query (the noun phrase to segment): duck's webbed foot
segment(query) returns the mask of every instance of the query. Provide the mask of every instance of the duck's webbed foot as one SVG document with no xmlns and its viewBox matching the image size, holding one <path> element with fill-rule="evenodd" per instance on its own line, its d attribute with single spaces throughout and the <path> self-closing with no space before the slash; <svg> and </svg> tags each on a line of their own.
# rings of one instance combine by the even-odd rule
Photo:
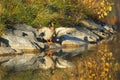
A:
<svg viewBox="0 0 120 80">
<path fill-rule="evenodd" d="M 51 39 L 49 42 L 47 39 L 47 43 L 51 45 L 52 44 L 54 44 Z"/>
</svg>

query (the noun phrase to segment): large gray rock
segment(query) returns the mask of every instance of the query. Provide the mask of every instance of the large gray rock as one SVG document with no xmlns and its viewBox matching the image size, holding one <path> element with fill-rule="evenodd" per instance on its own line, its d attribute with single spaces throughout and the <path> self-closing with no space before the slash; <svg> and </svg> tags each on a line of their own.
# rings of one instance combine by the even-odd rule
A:
<svg viewBox="0 0 120 80">
<path fill-rule="evenodd" d="M 11 48 L 15 49 L 19 49 L 28 50 L 26 49 L 31 50 L 35 50 L 36 48 L 32 43 L 31 41 L 26 38 L 13 35 L 4 35 L 3 38 L 9 41 L 8 42 L 8 43 Z"/>
<path fill-rule="evenodd" d="M 98 36 L 89 30 L 84 28 L 77 28 L 77 31 L 71 34 L 73 35 L 73 36 L 87 42 L 96 42 L 100 39 L 99 36 Z"/>
<path fill-rule="evenodd" d="M 69 34 L 61 35 L 60 40 L 60 41 L 63 46 L 70 47 L 74 47 L 72 46 L 76 47 L 74 46 L 79 47 L 83 45 L 88 44 L 88 42 L 97 42 L 97 39 L 95 37 L 85 33 L 83 32 L 77 31 L 71 34 Z"/>
<path fill-rule="evenodd" d="M 68 34 L 72 33 L 76 31 L 76 28 L 68 28 L 64 27 L 60 27 L 55 29 L 56 35 L 58 37 L 59 37 L 64 34 Z"/>
<path fill-rule="evenodd" d="M 105 38 L 109 37 L 110 33 L 109 34 L 104 32 L 102 32 L 99 30 L 90 30 L 101 38 Z"/>
<path fill-rule="evenodd" d="M 95 36 L 91 34 L 91 35 L 84 33 L 86 32 L 77 31 L 71 34 L 67 34 L 63 35 L 60 36 L 60 41 L 62 45 L 62 46 L 69 47 L 78 47 L 88 44 L 88 42 L 97 42 L 97 41 L 99 38 L 99 36 L 97 40 L 96 34 Z"/>
<path fill-rule="evenodd" d="M 5 55 L 9 54 L 7 55 L 11 54 L 15 54 L 17 52 L 15 50 L 9 47 L 0 47 L 0 55 Z"/>
<path fill-rule="evenodd" d="M 18 36 L 26 36 L 31 37 L 29 36 L 34 37 L 38 37 L 39 35 L 37 29 L 36 29 L 31 26 L 24 24 L 17 24 L 12 28 L 15 28 L 13 31 L 14 34 Z"/>
<path fill-rule="evenodd" d="M 96 42 L 100 39 L 99 36 L 98 36 L 91 31 L 85 28 L 78 28 L 80 27 L 74 28 L 63 28 L 61 27 L 56 29 L 57 38 L 59 38 L 58 41 L 62 42 L 64 40 L 74 40 L 78 42 L 78 41 L 87 42 Z"/>
<path fill-rule="evenodd" d="M 111 33 L 114 33 L 115 31 L 115 27 L 117 26 L 113 26 L 109 24 L 106 24 L 102 27 Z"/>
<path fill-rule="evenodd" d="M 25 24 L 17 24 L 13 27 L 15 28 L 12 32 L 14 33 L 12 34 L 20 37 L 25 37 L 32 41 L 36 41 L 36 37 L 38 37 L 38 33 L 37 29 L 33 28 L 31 28 L 33 27 Z"/>
<path fill-rule="evenodd" d="M 28 31 L 36 31 L 34 30 L 36 29 L 32 28 L 33 27 L 25 24 L 17 24 L 12 27 L 15 28 L 15 30 Z"/>
<path fill-rule="evenodd" d="M 27 50 L 32 50 L 39 49 L 37 50 L 44 49 L 45 48 L 44 43 L 40 42 L 37 41 L 37 39 L 38 33 L 36 29 L 31 27 L 31 26 L 24 24 L 16 24 L 13 28 L 15 29 L 8 29 L 7 33 L 3 36 L 1 37 L 5 40 L 4 41 L 6 40 L 7 41 L 3 43 L 5 43 L 14 49 L 18 49 L 16 50 L 20 49 Z"/>
<path fill-rule="evenodd" d="M 80 23 L 84 25 L 86 27 L 90 29 L 95 29 L 102 30 L 106 30 L 100 25 L 95 23 L 95 22 L 88 20 L 81 20 Z"/>
<path fill-rule="evenodd" d="M 23 38 L 24 38 L 31 42 L 33 46 L 34 45 L 37 49 L 42 49 L 40 48 L 44 49 L 45 47 L 44 43 L 40 42 L 38 42 L 36 38 L 37 38 L 35 33 L 32 31 L 28 30 L 24 31 L 26 30 L 22 31 L 24 30 L 14 30 L 13 32 L 15 33 L 13 35 Z M 32 28 L 31 28 L 31 29 L 35 30 Z"/>
<path fill-rule="evenodd" d="M 17 30 L 12 31 L 14 32 L 14 35 L 21 37 L 25 37 L 29 39 L 34 39 L 35 41 L 35 37 L 36 37 L 34 33 L 35 32 L 29 31 L 27 31 Z"/>
<path fill-rule="evenodd" d="M 103 26 L 101 24 L 96 24 L 95 22 L 89 20 L 82 20 L 80 21 L 84 26 L 87 27 L 88 29 L 90 29 L 90 30 L 95 30 L 95 31 L 97 30 L 97 31 L 99 31 L 100 34 L 100 36 L 103 38 L 102 36 L 104 35 L 101 36 L 101 34 L 107 34 L 110 35 L 111 33 L 114 33 L 114 29 L 113 26 L 109 24 L 105 24 Z M 105 35 L 104 36 L 105 36 Z M 106 37 L 107 37 L 107 36 Z"/>
</svg>

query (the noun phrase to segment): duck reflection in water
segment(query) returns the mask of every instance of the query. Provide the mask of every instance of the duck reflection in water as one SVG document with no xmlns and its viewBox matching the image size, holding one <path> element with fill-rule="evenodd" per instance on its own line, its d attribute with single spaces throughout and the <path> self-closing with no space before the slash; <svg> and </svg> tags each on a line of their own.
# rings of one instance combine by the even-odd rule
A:
<svg viewBox="0 0 120 80">
<path fill-rule="evenodd" d="M 48 56 L 52 57 L 55 52 L 51 50 L 50 49 L 47 53 L 47 57 Z"/>
</svg>

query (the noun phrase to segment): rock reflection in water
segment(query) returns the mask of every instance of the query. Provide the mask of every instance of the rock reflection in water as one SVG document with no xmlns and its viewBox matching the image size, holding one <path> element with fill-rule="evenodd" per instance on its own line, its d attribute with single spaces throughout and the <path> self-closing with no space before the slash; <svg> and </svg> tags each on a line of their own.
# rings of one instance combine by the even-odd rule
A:
<svg viewBox="0 0 120 80">
<path fill-rule="evenodd" d="M 117 76 L 116 72 L 119 72 L 118 64 L 116 61 L 116 57 L 118 61 L 119 60 L 118 53 L 120 51 L 118 47 L 120 46 L 118 45 L 119 42 L 120 41 L 114 38 L 114 40 L 108 42 L 104 41 L 97 45 L 90 45 L 79 48 L 70 48 L 56 49 L 50 50 L 36 54 L 27 54 L 10 57 L 5 58 L 5 55 L 4 58 L 0 57 L 0 61 L 5 61 L 0 65 L 4 65 L 6 68 L 18 71 L 24 70 L 28 70 L 29 71 L 15 73 L 11 72 L 10 73 L 9 75 L 8 72 L 6 77 L 10 80 L 14 80 L 18 79 L 23 80 L 61 80 L 120 80 L 118 79 L 120 78 L 116 79 Z M 33 70 L 36 70 L 39 71 L 38 69 L 40 69 L 41 72 L 35 73 Z M 3 79 L 4 80 L 4 73 L 1 73 L 1 69 L 0 71 L 0 75 L 2 75 Z M 48 69 L 54 69 L 54 70 L 53 74 L 49 73 L 52 72 Z M 41 70 L 40 68 L 47 69 L 49 70 Z M 58 68 L 66 68 L 64 69 L 56 69 Z M 81 56 L 77 56 L 80 54 L 82 54 Z M 84 51 L 88 49 L 90 50 L 86 51 Z M 34 69 L 31 71 L 30 70 L 30 69 Z M 117 41 L 118 43 L 115 43 Z M 67 67 L 67 68 L 65 67 L 66 65 Z M 114 44 L 114 49 L 113 47 Z M 116 56 L 117 54 L 117 58 Z M 118 46 L 115 46 L 116 45 Z M 14 76 L 15 75 L 17 76 Z"/>
<path fill-rule="evenodd" d="M 63 48 L 53 49 L 47 50 L 43 52 L 35 54 L 29 54 L 15 55 L 9 56 L 11 55 L 1 56 L 0 57 L 0 64 L 5 67 L 9 72 L 9 70 L 16 71 L 23 71 L 31 69 L 48 69 L 57 67 L 60 68 L 64 68 L 73 67 L 73 65 L 70 61 L 70 57 L 71 58 L 80 54 L 84 51 L 88 50 L 89 49 L 94 46 L 96 45 L 94 44 L 95 45 L 91 44 L 87 44 L 85 45 L 84 45 L 78 48 Z M 68 59 L 69 57 L 69 61 Z"/>
</svg>

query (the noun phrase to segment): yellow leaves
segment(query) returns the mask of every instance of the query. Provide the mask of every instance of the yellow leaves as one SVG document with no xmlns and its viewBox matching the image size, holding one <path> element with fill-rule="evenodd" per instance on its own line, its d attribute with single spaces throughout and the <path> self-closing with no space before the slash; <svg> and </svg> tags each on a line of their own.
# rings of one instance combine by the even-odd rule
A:
<svg viewBox="0 0 120 80">
<path fill-rule="evenodd" d="M 108 8 L 109 11 L 112 11 L 112 7 L 110 5 Z"/>
<path fill-rule="evenodd" d="M 91 62 L 88 62 L 88 65 L 91 69 L 92 67 L 93 66 Z"/>
<path fill-rule="evenodd" d="M 100 4 L 103 8 L 105 4 L 103 0 Z"/>
<path fill-rule="evenodd" d="M 104 68 L 104 71 L 107 72 L 110 70 L 108 68 Z"/>
<path fill-rule="evenodd" d="M 115 71 L 116 71 L 120 70 L 120 64 L 119 63 L 115 63 L 114 67 Z"/>
<path fill-rule="evenodd" d="M 111 57 L 113 56 L 111 51 L 109 54 L 110 58 Z"/>
<path fill-rule="evenodd" d="M 92 76 L 93 77 L 96 75 L 93 73 Z"/>
<path fill-rule="evenodd" d="M 103 16 L 107 16 L 107 12 L 102 13 L 105 15 Z"/>
<path fill-rule="evenodd" d="M 95 14 L 96 16 L 97 14 L 99 18 L 103 18 L 103 17 L 108 15 L 106 14 L 110 11 L 107 10 L 108 6 L 111 6 L 111 3 L 106 0 L 98 0 L 100 1 L 92 0 L 82 0 L 82 2 L 81 0 L 82 4 L 92 10 L 93 10 L 93 14 L 94 12 L 93 16 Z M 95 11 L 95 9 L 96 9 L 96 10 Z"/>
<path fill-rule="evenodd" d="M 102 57 L 101 59 L 105 64 L 105 60 L 106 61 L 104 57 Z"/>
<path fill-rule="evenodd" d="M 105 66 L 108 67 L 109 67 L 109 63 L 105 63 Z"/>
<path fill-rule="evenodd" d="M 107 0 L 100 0 L 96 2 L 95 0 L 94 0 L 95 4 L 93 5 L 88 5 L 91 6 L 92 9 L 96 9 L 97 10 L 93 10 L 95 16 L 96 15 L 97 15 L 99 19 L 103 18 L 108 15 L 109 12 L 113 10 L 112 9 L 113 3 L 112 3 Z M 88 4 L 89 4 L 89 3 L 88 2 Z"/>
<path fill-rule="evenodd" d="M 97 13 L 98 15 L 102 13 L 98 11 Z"/>
<path fill-rule="evenodd" d="M 104 73 L 103 71 L 100 76 L 105 77 L 106 75 L 105 71 Z"/>
<path fill-rule="evenodd" d="M 89 75 L 88 78 L 91 79 L 93 77 Z"/>
<path fill-rule="evenodd" d="M 83 76 L 82 78 L 81 76 L 79 80 L 84 80 Z"/>
</svg>

